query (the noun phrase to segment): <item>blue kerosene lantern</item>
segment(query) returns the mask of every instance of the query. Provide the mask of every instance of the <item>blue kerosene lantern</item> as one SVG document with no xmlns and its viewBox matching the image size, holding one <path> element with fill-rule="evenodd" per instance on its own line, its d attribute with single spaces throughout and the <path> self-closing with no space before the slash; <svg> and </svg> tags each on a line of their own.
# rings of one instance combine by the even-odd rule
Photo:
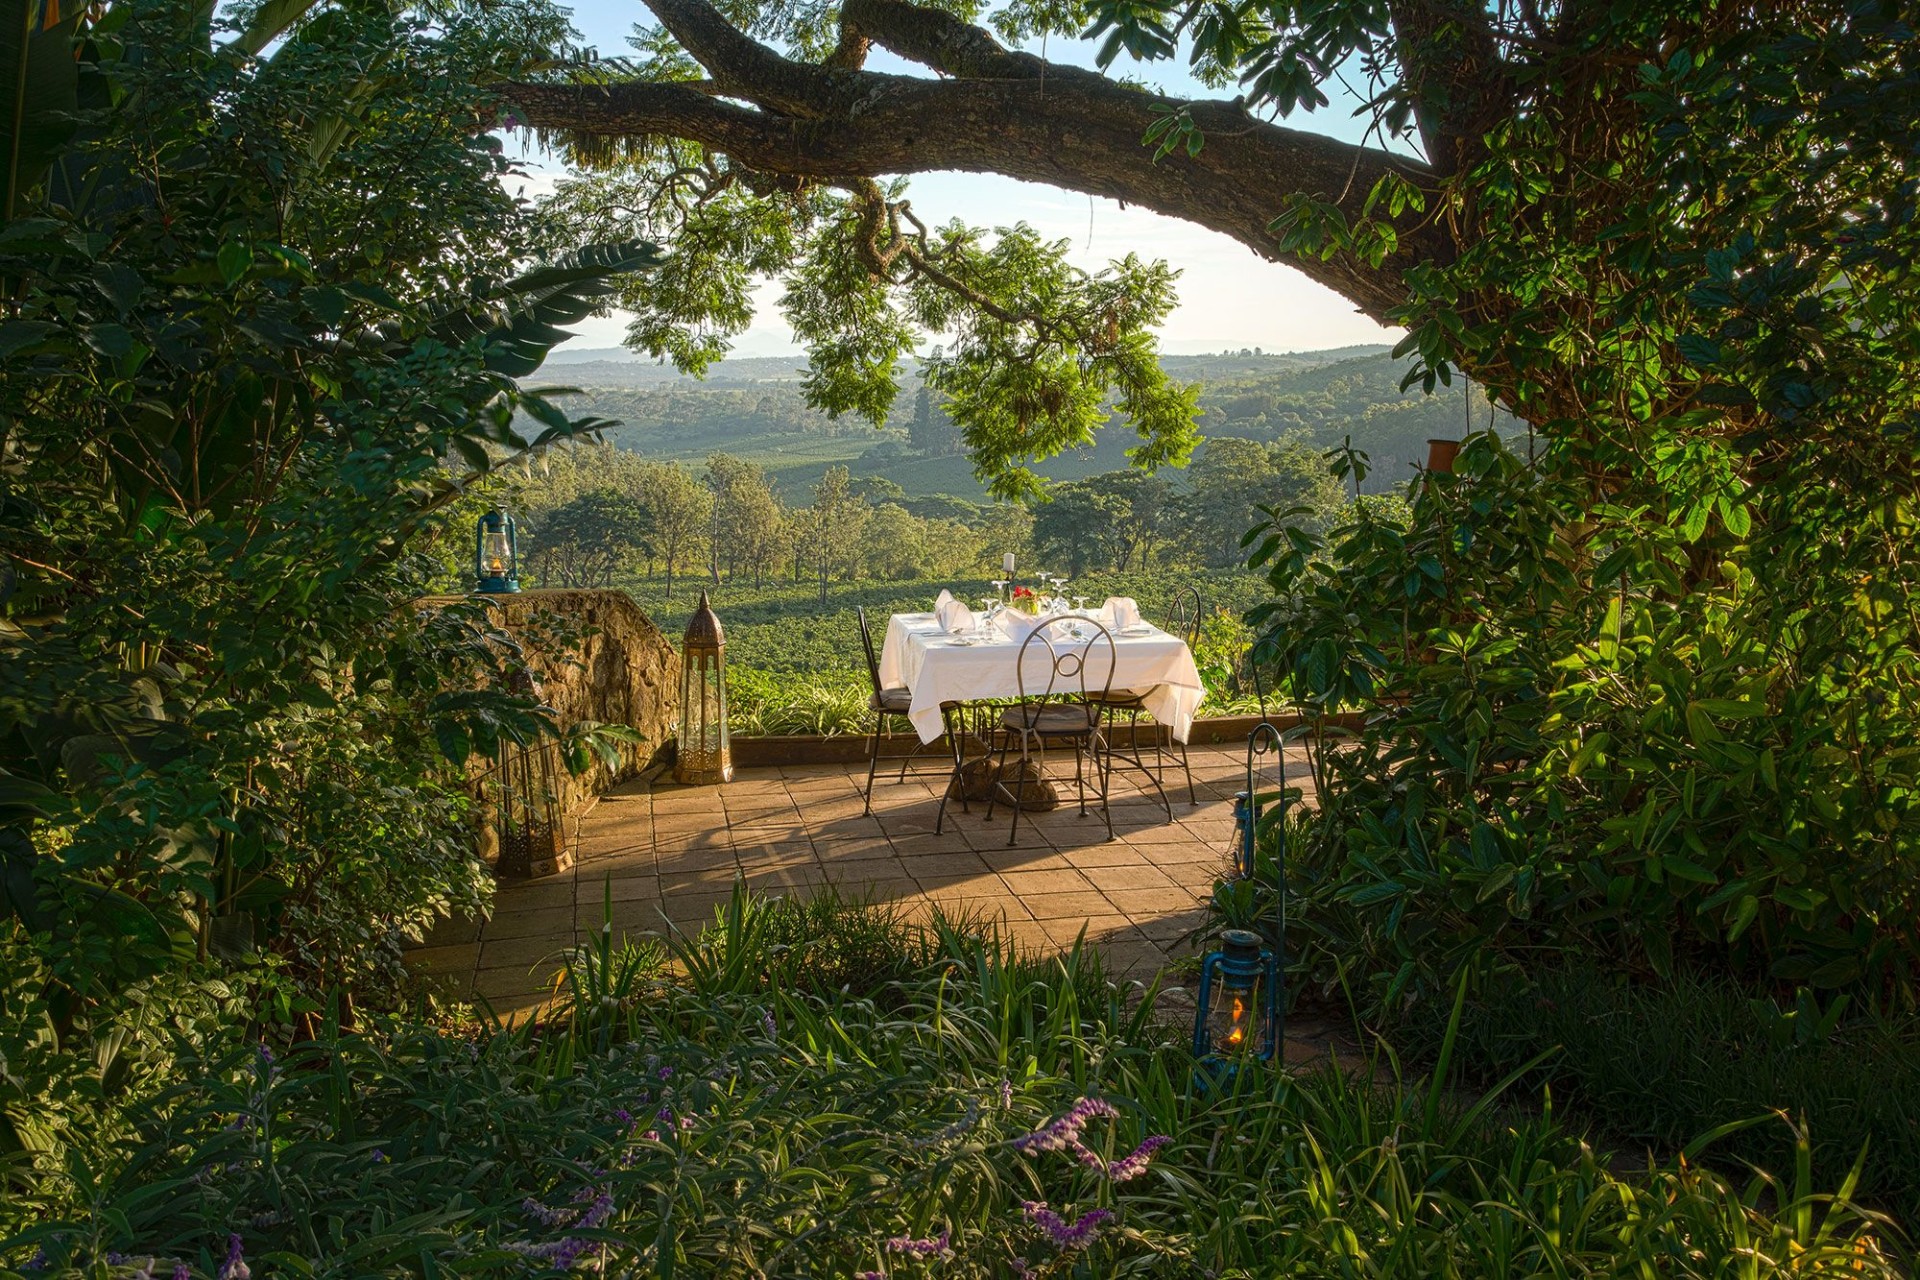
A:
<svg viewBox="0 0 1920 1280">
<path fill-rule="evenodd" d="M 498 594 L 519 592 L 516 526 L 512 516 L 497 508 L 479 518 L 476 526 L 474 571 L 477 593 Z"/>
<path fill-rule="evenodd" d="M 1263 1062 L 1274 1061 L 1280 1041 L 1278 1010 L 1280 977 L 1276 953 L 1263 947 L 1259 936 L 1251 931 L 1235 929 L 1223 932 L 1220 948 L 1205 957 L 1201 973 L 1192 1050 L 1197 1058 L 1228 1063 L 1251 1056 Z"/>
</svg>

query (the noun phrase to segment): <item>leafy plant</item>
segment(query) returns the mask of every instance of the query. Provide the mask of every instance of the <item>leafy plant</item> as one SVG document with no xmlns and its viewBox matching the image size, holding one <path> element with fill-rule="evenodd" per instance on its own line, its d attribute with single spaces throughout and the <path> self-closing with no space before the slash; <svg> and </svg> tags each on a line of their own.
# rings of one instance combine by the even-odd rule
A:
<svg viewBox="0 0 1920 1280">
<path fill-rule="evenodd" d="M 1498 1113 L 1498 1090 L 1471 1106 L 1454 1105 L 1443 1075 L 1385 1085 L 1327 1070 L 1296 1076 L 1251 1065 L 1216 1087 L 1198 1087 L 1182 1029 L 1157 1021 L 1154 1000 L 1105 984 L 1089 951 L 1041 960 L 936 916 L 928 927 L 885 924 L 867 906 L 737 897 L 682 955 L 714 957 L 697 973 L 643 966 L 608 1044 L 603 990 L 578 983 L 548 1021 L 458 1035 L 399 1025 L 274 1053 L 250 1046 L 192 1067 L 181 1085 L 142 1107 L 91 1189 L 0 1241 L 11 1274 L 35 1255 L 42 1275 L 127 1274 L 154 1261 L 211 1277 L 231 1258 L 327 1274 L 423 1274 L 496 1266 L 718 1274 L 803 1270 L 948 1275 L 1237 1274 L 1540 1276 L 1649 1270 L 1672 1275 L 1897 1275 L 1902 1262 L 1872 1216 L 1819 1192 L 1806 1163 L 1737 1188 L 1688 1158 L 1624 1179 L 1551 1116 Z M 795 954 L 787 940 L 808 931 L 891 940 L 875 955 L 887 977 L 850 992 Z"/>
</svg>

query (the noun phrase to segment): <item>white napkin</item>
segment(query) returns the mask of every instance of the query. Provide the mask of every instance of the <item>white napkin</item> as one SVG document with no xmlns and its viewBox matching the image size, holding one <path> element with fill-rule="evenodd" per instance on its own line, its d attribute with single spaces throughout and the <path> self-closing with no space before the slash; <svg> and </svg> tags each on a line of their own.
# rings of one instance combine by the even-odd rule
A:
<svg viewBox="0 0 1920 1280">
<path fill-rule="evenodd" d="M 999 615 L 1002 628 L 1010 638 L 1017 642 L 1025 640 L 1031 633 L 1048 620 L 1045 616 L 1027 614 L 1019 610 L 1008 609 Z"/>
<path fill-rule="evenodd" d="M 1112 618 L 1114 630 L 1125 630 L 1140 624 L 1141 616 L 1137 602 L 1133 597 L 1117 596 L 1109 596 L 1103 606 L 1103 610 Z"/>
<path fill-rule="evenodd" d="M 941 607 L 954 599 L 950 591 L 946 589 L 942 589 L 937 596 L 935 605 L 936 614 Z"/>
<path fill-rule="evenodd" d="M 975 628 L 975 619 L 971 610 L 962 602 L 943 591 L 941 600 L 937 603 L 935 612 L 938 623 L 942 630 L 949 633 L 957 631 L 970 632 Z"/>
</svg>

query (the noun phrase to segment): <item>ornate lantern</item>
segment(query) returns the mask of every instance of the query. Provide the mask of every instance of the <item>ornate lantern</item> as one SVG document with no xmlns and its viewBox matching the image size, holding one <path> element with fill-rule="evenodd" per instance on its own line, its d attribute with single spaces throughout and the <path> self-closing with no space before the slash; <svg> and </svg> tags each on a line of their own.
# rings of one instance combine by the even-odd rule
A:
<svg viewBox="0 0 1920 1280">
<path fill-rule="evenodd" d="M 676 751 L 675 780 L 684 784 L 714 784 L 730 781 L 733 773 L 728 736 L 723 629 L 704 590 L 684 635 L 681 652 L 682 661 L 680 719 Z"/>
<path fill-rule="evenodd" d="M 528 743 L 501 737 L 494 780 L 497 801 L 496 830 L 499 843 L 497 873 L 509 877 L 541 877 L 561 873 L 570 865 L 565 834 L 565 807 L 556 742 L 543 735 Z M 515 691 L 539 699 L 544 695 L 527 667 L 517 664 L 509 671 L 509 686 Z"/>
<path fill-rule="evenodd" d="M 501 741 L 496 779 L 497 795 L 498 874 L 511 877 L 538 877 L 558 874 L 569 864 L 555 743 L 544 737 L 530 744 Z"/>
<path fill-rule="evenodd" d="M 515 520 L 503 510 L 497 508 L 479 518 L 476 526 L 474 571 L 477 592 L 489 594 L 517 593 L 521 590 L 518 578 L 517 535 Z"/>
<path fill-rule="evenodd" d="M 1258 934 L 1238 929 L 1224 931 L 1221 949 L 1208 955 L 1202 966 L 1192 1050 L 1199 1059 L 1228 1062 L 1251 1055 L 1266 1063 L 1274 1060 L 1280 1043 L 1279 1002 L 1280 978 L 1276 954 L 1262 947 Z"/>
</svg>

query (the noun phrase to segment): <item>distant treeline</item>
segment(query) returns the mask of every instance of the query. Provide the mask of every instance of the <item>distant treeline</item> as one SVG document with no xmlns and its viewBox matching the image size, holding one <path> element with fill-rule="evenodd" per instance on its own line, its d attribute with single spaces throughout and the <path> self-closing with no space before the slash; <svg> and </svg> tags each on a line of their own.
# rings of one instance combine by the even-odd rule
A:
<svg viewBox="0 0 1920 1280">
<path fill-rule="evenodd" d="M 696 464 L 716 449 L 731 452 L 765 467 L 790 501 L 805 502 L 804 491 L 833 463 L 845 463 L 856 476 L 892 481 L 908 493 L 980 497 L 958 430 L 911 370 L 883 430 L 854 417 L 835 419 L 805 405 L 798 380 L 723 381 L 711 387 L 687 380 L 662 384 L 658 370 L 650 384 L 589 387 L 593 411 L 623 423 L 608 434 L 615 443 L 642 454 Z M 1429 437 L 1455 438 L 1493 422 L 1508 433 L 1517 428 L 1504 414 L 1492 413 L 1478 390 L 1459 383 L 1432 395 L 1399 388 L 1405 364 L 1376 349 L 1359 357 L 1327 360 L 1347 352 L 1277 355 L 1248 352 L 1165 358 L 1176 375 L 1201 383 L 1202 429 L 1206 435 L 1327 449 L 1349 440 L 1372 460 L 1367 492 L 1387 493 L 1411 477 L 1413 468 L 1425 460 Z M 1123 468 L 1130 435 L 1124 417 L 1117 416 L 1094 446 L 1041 465 L 1041 472 L 1056 479 L 1082 479 Z M 619 366 L 601 363 L 567 369 L 609 378 Z"/>
<path fill-rule="evenodd" d="M 1187 566 L 1223 567 L 1241 563 L 1240 535 L 1259 518 L 1259 507 L 1298 511 L 1299 522 L 1324 522 L 1344 499 L 1319 450 L 1292 439 L 1276 443 L 1226 437 L 1207 443 L 1187 471 L 1153 476 L 1128 468 L 1054 485 L 1050 500 L 1033 507 L 980 503 L 944 495 L 911 495 L 883 477 L 855 476 L 843 465 L 829 466 L 802 506 L 783 500 L 760 465 L 717 451 L 698 470 L 673 460 L 650 459 L 605 443 L 554 449 L 504 496 L 520 522 L 524 570 L 534 584 L 551 586 L 607 586 L 635 578 L 663 579 L 666 592 L 693 576 L 764 584 L 783 579 L 829 583 L 988 576 L 1008 550 L 1030 564 L 1034 556 L 1070 575 Z"/>
</svg>

